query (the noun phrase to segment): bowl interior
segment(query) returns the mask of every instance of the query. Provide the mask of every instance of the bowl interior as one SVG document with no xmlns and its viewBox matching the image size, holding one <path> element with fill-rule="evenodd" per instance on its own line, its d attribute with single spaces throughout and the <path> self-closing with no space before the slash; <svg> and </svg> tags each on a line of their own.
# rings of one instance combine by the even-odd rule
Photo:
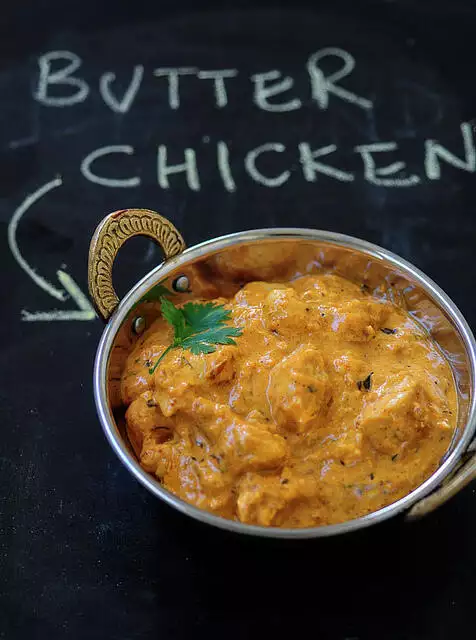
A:
<svg viewBox="0 0 476 640">
<path fill-rule="evenodd" d="M 450 448 L 432 477 L 406 497 L 379 511 L 351 522 L 305 530 L 270 529 L 279 537 L 306 537 L 306 531 L 309 535 L 325 535 L 365 525 L 408 507 L 435 487 L 457 462 L 458 458 L 467 445 L 474 431 L 474 383 L 475 353 L 474 338 L 459 311 L 439 287 L 412 265 L 383 249 L 360 240 L 327 232 L 308 230 L 281 230 L 277 229 L 241 233 L 207 242 L 190 249 L 154 269 L 127 294 L 108 324 L 97 356 L 95 393 L 101 420 L 107 436 L 118 454 L 138 479 L 157 495 L 193 516 L 227 528 L 271 535 L 257 530 L 265 528 L 226 521 L 189 505 L 169 493 L 153 478 L 140 468 L 126 434 L 124 424 L 124 411 L 120 396 L 120 377 L 128 354 L 141 335 L 136 332 L 138 317 L 146 328 L 161 313 L 157 297 L 163 286 L 174 292 L 174 304 L 193 298 L 209 299 L 232 295 L 247 282 L 255 280 L 286 281 L 305 274 L 325 271 L 345 276 L 368 290 L 402 305 L 427 331 L 439 346 L 452 367 L 458 394 L 458 418 L 457 429 Z M 188 289 L 184 292 L 176 291 L 177 279 L 184 276 L 188 279 Z"/>
</svg>

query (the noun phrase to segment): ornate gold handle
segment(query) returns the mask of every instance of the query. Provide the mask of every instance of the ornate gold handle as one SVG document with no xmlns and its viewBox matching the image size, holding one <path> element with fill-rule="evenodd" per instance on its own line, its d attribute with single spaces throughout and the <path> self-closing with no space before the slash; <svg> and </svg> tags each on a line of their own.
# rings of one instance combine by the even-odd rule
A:
<svg viewBox="0 0 476 640">
<path fill-rule="evenodd" d="M 121 246 L 130 238 L 136 236 L 148 236 L 162 247 L 166 260 L 182 252 L 185 248 L 185 242 L 180 234 L 173 224 L 156 212 L 145 209 L 127 209 L 114 212 L 106 216 L 97 227 L 91 241 L 89 253 L 88 272 L 89 292 L 98 313 L 106 322 L 119 304 L 119 300 L 112 283 L 112 270 L 114 261 Z"/>
<path fill-rule="evenodd" d="M 443 483 L 441 487 L 415 504 L 406 514 L 406 518 L 410 520 L 417 519 L 433 511 L 441 506 L 473 480 L 476 479 L 476 453 L 465 463 L 460 468 L 450 479 Z"/>
</svg>

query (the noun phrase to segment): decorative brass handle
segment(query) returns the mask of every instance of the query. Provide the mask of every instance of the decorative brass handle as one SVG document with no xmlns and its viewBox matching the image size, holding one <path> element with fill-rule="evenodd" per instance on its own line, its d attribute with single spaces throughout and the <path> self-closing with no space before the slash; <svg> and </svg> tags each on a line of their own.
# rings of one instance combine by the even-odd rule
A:
<svg viewBox="0 0 476 640">
<path fill-rule="evenodd" d="M 112 283 L 112 270 L 114 261 L 121 246 L 130 238 L 136 236 L 146 236 L 151 238 L 162 248 L 166 259 L 170 258 L 182 252 L 185 248 L 185 242 L 180 234 L 173 224 L 156 212 L 146 209 L 127 209 L 114 212 L 106 216 L 97 227 L 90 244 L 88 267 L 88 274 L 89 292 L 98 313 L 106 322 L 119 304 L 119 300 Z"/>
<path fill-rule="evenodd" d="M 411 520 L 417 519 L 433 511 L 441 506 L 445 503 L 473 480 L 476 479 L 476 454 L 473 454 L 452 476 L 441 485 L 441 487 L 418 502 L 407 512 L 406 519 Z"/>
</svg>

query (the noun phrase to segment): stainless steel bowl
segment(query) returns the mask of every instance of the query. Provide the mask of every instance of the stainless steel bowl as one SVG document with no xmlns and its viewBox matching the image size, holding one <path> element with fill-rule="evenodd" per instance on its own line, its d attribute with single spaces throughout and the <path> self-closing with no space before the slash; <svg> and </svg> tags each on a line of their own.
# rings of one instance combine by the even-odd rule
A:
<svg viewBox="0 0 476 640">
<path fill-rule="evenodd" d="M 92 238 L 89 257 L 89 289 L 98 313 L 107 323 L 98 348 L 94 368 L 94 392 L 98 415 L 109 443 L 128 470 L 152 493 L 180 511 L 198 520 L 235 532 L 268 537 L 296 539 L 329 536 L 359 529 L 404 512 L 408 519 L 419 517 L 437 508 L 476 477 L 476 447 L 473 438 L 476 426 L 476 343 L 470 328 L 453 302 L 433 281 L 407 261 L 380 247 L 352 237 L 319 230 L 286 228 L 253 230 L 216 238 L 187 249 L 180 234 L 170 222 L 155 212 L 142 209 L 129 209 L 110 214 L 101 222 Z M 213 298 L 219 295 L 230 295 L 246 280 L 284 280 L 317 267 L 334 271 L 372 289 L 385 289 L 388 295 L 397 297 L 424 326 L 446 355 L 452 367 L 458 391 L 458 425 L 450 449 L 433 475 L 404 498 L 366 516 L 335 525 L 296 529 L 254 526 L 222 518 L 187 503 L 168 491 L 151 475 L 142 469 L 127 438 L 119 390 L 120 376 L 125 359 L 134 342 L 157 314 L 157 307 L 147 301 L 156 285 L 165 281 L 168 287 L 174 287 L 180 300 L 196 295 Z M 165 260 L 137 283 L 120 302 L 112 284 L 112 268 L 117 252 L 127 238 L 143 234 L 156 241 L 164 250 Z"/>
</svg>

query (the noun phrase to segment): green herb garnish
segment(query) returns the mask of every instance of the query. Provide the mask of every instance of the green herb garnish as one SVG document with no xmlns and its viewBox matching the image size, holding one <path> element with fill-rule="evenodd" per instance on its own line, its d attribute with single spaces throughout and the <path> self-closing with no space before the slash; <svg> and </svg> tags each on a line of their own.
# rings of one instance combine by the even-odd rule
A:
<svg viewBox="0 0 476 640">
<path fill-rule="evenodd" d="M 234 337 L 242 336 L 242 328 L 230 327 L 226 322 L 230 320 L 231 312 L 222 306 L 211 303 L 200 304 L 188 302 L 180 309 L 164 297 L 160 297 L 162 315 L 167 322 L 174 327 L 174 338 L 172 344 L 168 346 L 148 373 L 153 374 L 159 364 L 168 352 L 175 348 L 189 349 L 195 355 L 202 353 L 208 354 L 216 351 L 216 345 L 235 345 Z"/>
</svg>

